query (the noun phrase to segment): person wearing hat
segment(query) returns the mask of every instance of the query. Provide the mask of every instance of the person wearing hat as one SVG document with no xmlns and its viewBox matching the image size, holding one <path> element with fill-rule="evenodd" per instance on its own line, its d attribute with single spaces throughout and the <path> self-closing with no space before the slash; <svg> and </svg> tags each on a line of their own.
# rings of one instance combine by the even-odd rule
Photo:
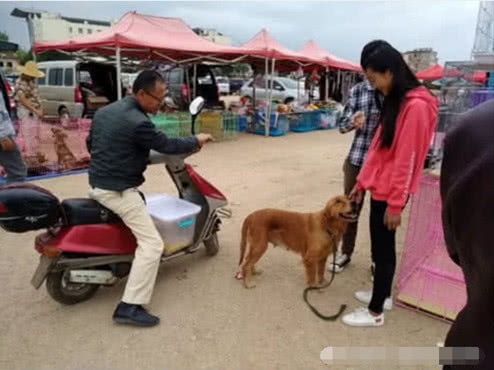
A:
<svg viewBox="0 0 494 370">
<path fill-rule="evenodd" d="M 17 114 L 19 121 L 19 127 L 20 135 L 24 138 L 28 155 L 33 155 L 38 151 L 36 147 L 37 142 L 40 136 L 40 124 L 38 121 L 43 117 L 43 113 L 40 99 L 37 87 L 35 81 L 36 78 L 41 78 L 46 75 L 38 69 L 35 61 L 29 61 L 23 66 L 18 66 L 17 69 L 22 75 L 16 80 L 15 96 L 15 100 L 17 108 Z"/>
</svg>

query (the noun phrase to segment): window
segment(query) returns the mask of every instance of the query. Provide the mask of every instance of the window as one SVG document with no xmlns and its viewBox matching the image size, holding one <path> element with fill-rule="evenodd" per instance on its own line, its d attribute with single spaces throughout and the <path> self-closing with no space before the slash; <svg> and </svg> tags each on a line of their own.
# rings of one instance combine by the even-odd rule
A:
<svg viewBox="0 0 494 370">
<path fill-rule="evenodd" d="M 4 67 L 4 62 L 2 61 L 0 61 L 0 67 Z"/>
<path fill-rule="evenodd" d="M 73 33 L 73 28 L 71 27 L 69 27 L 69 33 Z"/>
<path fill-rule="evenodd" d="M 71 68 L 66 68 L 64 74 L 64 86 L 73 86 L 73 69 Z"/>
<path fill-rule="evenodd" d="M 45 76 L 41 78 L 37 79 L 37 81 L 38 85 L 45 85 L 46 83 L 46 69 L 42 68 L 39 68 L 39 70 L 45 74 Z"/>
<path fill-rule="evenodd" d="M 83 34 L 83 29 L 81 28 L 78 29 L 79 34 Z"/>
<path fill-rule="evenodd" d="M 62 86 L 63 82 L 63 70 L 64 69 L 60 68 L 49 69 L 48 84 L 51 86 Z"/>
<path fill-rule="evenodd" d="M 279 91 L 284 91 L 284 89 L 282 85 L 276 81 L 274 81 L 273 85 L 273 89 Z"/>
<path fill-rule="evenodd" d="M 87 33 L 90 34 L 92 34 L 92 29 L 87 29 Z"/>
<path fill-rule="evenodd" d="M 11 62 L 7 62 L 7 67 L 12 68 L 13 67 L 13 63 Z"/>
</svg>

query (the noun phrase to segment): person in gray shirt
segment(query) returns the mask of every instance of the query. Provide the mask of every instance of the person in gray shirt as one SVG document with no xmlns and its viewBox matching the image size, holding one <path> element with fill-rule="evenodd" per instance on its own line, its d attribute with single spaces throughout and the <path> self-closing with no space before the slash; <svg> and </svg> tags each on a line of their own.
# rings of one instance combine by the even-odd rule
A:
<svg viewBox="0 0 494 370">
<path fill-rule="evenodd" d="M 7 174 L 6 179 L 7 184 L 24 181 L 27 173 L 27 170 L 18 147 L 15 141 L 15 132 L 11 118 L 9 99 L 5 84 L 0 74 L 0 156 L 0 164 Z"/>
</svg>

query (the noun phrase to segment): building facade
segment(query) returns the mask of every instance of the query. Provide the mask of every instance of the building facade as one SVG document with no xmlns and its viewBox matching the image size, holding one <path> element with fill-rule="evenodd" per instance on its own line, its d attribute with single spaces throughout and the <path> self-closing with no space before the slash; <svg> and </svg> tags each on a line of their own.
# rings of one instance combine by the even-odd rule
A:
<svg viewBox="0 0 494 370">
<path fill-rule="evenodd" d="M 6 41 L 0 41 L 0 68 L 7 73 L 15 72 L 18 64 L 16 53 L 18 49 L 18 45 L 14 43 Z"/>
<path fill-rule="evenodd" d="M 213 29 L 194 28 L 193 31 L 198 35 L 212 42 L 224 45 L 230 45 L 232 44 L 232 40 L 230 36 L 227 36 Z"/>
<path fill-rule="evenodd" d="M 415 73 L 430 67 L 438 63 L 437 52 L 430 48 L 422 48 L 409 51 L 402 54 L 406 62 L 412 70 Z"/>
<path fill-rule="evenodd" d="M 39 10 L 31 9 L 15 8 L 11 13 L 12 16 L 25 19 L 27 24 L 30 44 L 36 41 L 49 41 L 66 39 L 79 36 L 88 35 L 103 31 L 111 26 L 111 22 L 69 17 L 65 17 L 57 13 L 48 12 Z"/>
</svg>

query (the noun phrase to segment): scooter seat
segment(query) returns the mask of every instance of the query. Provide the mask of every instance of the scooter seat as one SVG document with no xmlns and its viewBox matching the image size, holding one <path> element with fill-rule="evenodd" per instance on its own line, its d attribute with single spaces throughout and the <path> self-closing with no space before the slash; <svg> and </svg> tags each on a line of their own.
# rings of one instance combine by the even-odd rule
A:
<svg viewBox="0 0 494 370">
<path fill-rule="evenodd" d="M 84 225 L 99 224 L 108 224 L 120 222 L 121 220 L 117 215 L 107 208 L 103 206 L 93 199 L 81 198 L 77 198 L 75 199 L 70 199 L 64 200 L 61 204 L 65 218 L 65 224 L 68 226 Z"/>
</svg>

